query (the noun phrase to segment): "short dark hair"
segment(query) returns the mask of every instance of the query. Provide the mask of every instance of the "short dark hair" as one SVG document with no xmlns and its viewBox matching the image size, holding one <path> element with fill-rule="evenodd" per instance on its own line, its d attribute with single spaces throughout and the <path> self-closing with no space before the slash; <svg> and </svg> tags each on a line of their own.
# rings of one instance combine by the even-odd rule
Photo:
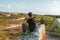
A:
<svg viewBox="0 0 60 40">
<path fill-rule="evenodd" d="M 28 15 L 30 17 L 32 17 L 32 12 L 29 12 Z"/>
</svg>

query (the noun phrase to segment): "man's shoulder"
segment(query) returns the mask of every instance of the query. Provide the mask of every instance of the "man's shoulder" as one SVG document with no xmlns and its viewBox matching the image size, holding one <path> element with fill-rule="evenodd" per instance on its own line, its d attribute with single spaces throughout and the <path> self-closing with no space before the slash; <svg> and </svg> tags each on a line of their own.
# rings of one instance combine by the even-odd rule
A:
<svg viewBox="0 0 60 40">
<path fill-rule="evenodd" d="M 26 18 L 27 21 L 32 20 L 32 21 L 36 19 L 32 18 Z"/>
</svg>

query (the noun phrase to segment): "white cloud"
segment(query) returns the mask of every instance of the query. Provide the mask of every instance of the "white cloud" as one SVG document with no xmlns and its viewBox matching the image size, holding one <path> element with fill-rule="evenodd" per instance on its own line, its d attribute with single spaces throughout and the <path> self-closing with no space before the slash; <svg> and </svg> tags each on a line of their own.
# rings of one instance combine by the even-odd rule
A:
<svg viewBox="0 0 60 40">
<path fill-rule="evenodd" d="M 25 7 L 24 3 L 18 3 L 20 4 L 16 3 L 15 4 L 11 4 L 13 8 L 15 8 L 24 9 Z"/>
<path fill-rule="evenodd" d="M 57 1 L 53 1 L 54 4 L 57 4 Z"/>
<path fill-rule="evenodd" d="M 25 7 L 24 3 L 20 3 L 20 6 L 18 6 L 22 9 L 25 9 Z"/>
<path fill-rule="evenodd" d="M 4 5 L 2 4 L 0 4 L 0 7 L 4 7 Z"/>
<path fill-rule="evenodd" d="M 13 7 L 10 5 L 8 5 L 7 8 L 11 9 Z"/>
<path fill-rule="evenodd" d="M 24 9 L 25 7 L 24 3 L 18 3 L 20 4 L 16 3 L 14 4 L 7 4 L 9 5 L 0 4 L 0 7 L 10 9 L 15 8 Z"/>
<path fill-rule="evenodd" d="M 2 5 L 3 4 L 0 4 L 0 8 Z"/>
<path fill-rule="evenodd" d="M 9 8 L 10 10 L 11 6 L 12 5 L 8 5 L 0 4 L 0 7 L 3 8 Z"/>
<path fill-rule="evenodd" d="M 60 15 L 59 12 L 60 14 L 60 3 L 56 1 L 51 2 L 53 3 L 48 3 L 48 8 L 49 12 L 52 12 L 49 14 L 55 14 L 53 15 L 57 14 L 55 15 Z"/>
</svg>

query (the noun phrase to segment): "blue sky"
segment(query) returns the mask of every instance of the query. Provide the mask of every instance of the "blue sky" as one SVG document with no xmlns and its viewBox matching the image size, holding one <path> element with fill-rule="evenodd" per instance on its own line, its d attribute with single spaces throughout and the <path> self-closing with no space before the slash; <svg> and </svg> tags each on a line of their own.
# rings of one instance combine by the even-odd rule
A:
<svg viewBox="0 0 60 40">
<path fill-rule="evenodd" d="M 30 12 L 30 11 L 37 14 L 42 14 L 42 15 L 46 14 L 55 15 L 60 15 L 60 0 L 0 0 L 0 11 L 9 12 Z"/>
</svg>

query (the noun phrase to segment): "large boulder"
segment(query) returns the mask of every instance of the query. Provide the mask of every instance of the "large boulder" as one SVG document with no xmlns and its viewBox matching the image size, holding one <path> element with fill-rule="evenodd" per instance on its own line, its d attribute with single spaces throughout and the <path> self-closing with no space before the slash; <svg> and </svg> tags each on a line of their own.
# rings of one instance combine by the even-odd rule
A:
<svg viewBox="0 0 60 40">
<path fill-rule="evenodd" d="M 31 34 L 21 35 L 18 37 L 18 40 L 46 40 L 45 36 L 46 38 L 45 33 L 45 25 L 42 25 L 38 26 L 38 28 L 33 32 Z"/>
</svg>

